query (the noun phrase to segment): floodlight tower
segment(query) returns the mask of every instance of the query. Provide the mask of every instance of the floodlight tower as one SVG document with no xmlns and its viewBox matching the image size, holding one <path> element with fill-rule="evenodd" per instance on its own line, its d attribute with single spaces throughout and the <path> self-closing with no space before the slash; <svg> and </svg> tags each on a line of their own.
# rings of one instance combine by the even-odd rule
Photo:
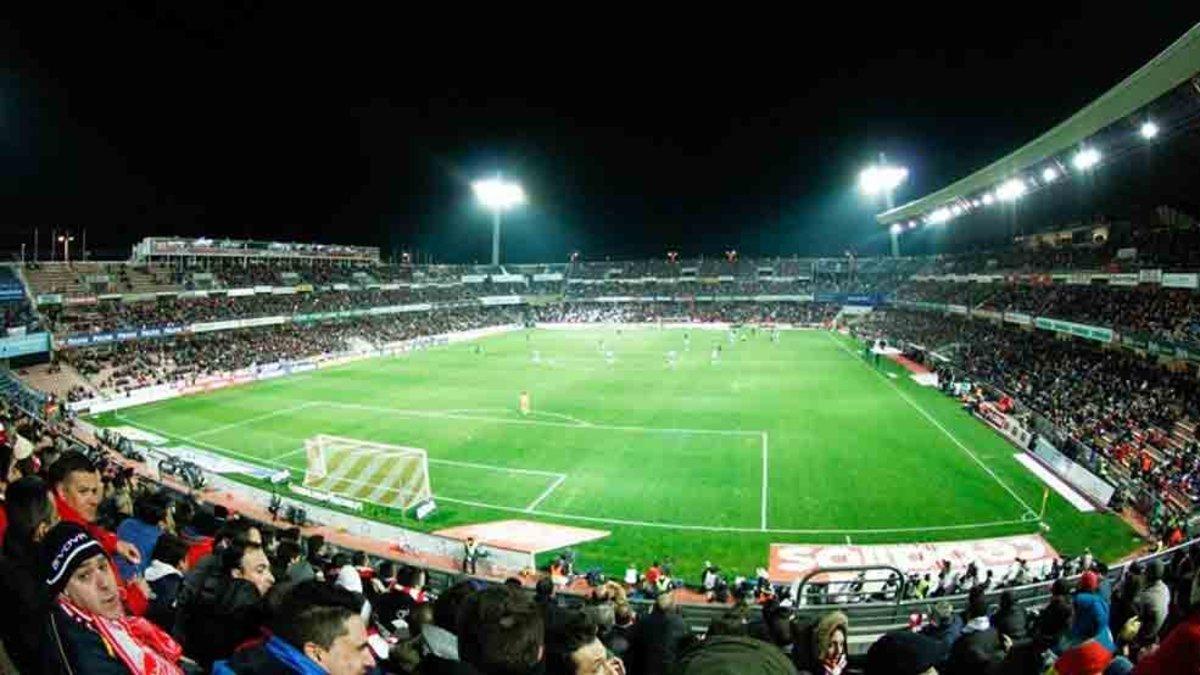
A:
<svg viewBox="0 0 1200 675">
<path fill-rule="evenodd" d="M 905 167 L 889 165 L 884 154 L 880 152 L 878 164 L 870 166 L 862 170 L 859 175 L 859 188 L 865 194 L 873 197 L 882 193 L 885 197 L 887 210 L 894 209 L 894 190 L 907 179 L 908 171 Z M 902 228 L 892 227 L 890 231 L 891 237 L 891 249 L 893 257 L 899 257 L 899 235 Z"/>
<path fill-rule="evenodd" d="M 522 187 L 518 183 L 504 181 L 498 173 L 495 178 L 477 180 L 472 183 L 472 188 L 476 197 L 482 205 L 493 212 L 492 266 L 499 266 L 500 244 L 501 213 L 526 202 L 526 197 Z"/>
</svg>

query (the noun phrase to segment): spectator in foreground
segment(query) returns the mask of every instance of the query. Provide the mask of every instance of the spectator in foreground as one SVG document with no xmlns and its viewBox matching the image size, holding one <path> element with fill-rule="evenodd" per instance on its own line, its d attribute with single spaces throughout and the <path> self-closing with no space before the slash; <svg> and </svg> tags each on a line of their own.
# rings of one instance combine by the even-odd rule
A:
<svg viewBox="0 0 1200 675">
<path fill-rule="evenodd" d="M 137 548 L 141 561 L 137 564 L 121 559 L 116 560 L 118 571 L 122 579 L 127 581 L 134 576 L 143 573 L 150 563 L 150 557 L 158 539 L 169 526 L 171 505 L 170 497 L 164 493 L 160 492 L 142 496 L 134 501 L 133 516 L 122 521 L 116 531 L 118 538 L 131 543 Z"/>
<path fill-rule="evenodd" d="M 1009 589 L 1001 592 L 999 608 L 997 612 L 992 618 L 992 624 L 1000 634 L 1005 636 L 1012 642 L 1023 640 L 1027 637 L 1027 615 L 1025 609 L 1016 603 L 1014 594 Z"/>
<path fill-rule="evenodd" d="M 532 600 L 522 592 L 505 586 L 488 588 L 467 597 L 460 608 L 457 621 L 458 653 L 461 661 L 470 665 L 484 675 L 518 675 L 539 672 L 543 654 L 544 632 L 541 614 Z"/>
<path fill-rule="evenodd" d="M 1076 645 L 1089 640 L 1095 640 L 1111 653 L 1115 652 L 1115 645 L 1109 625 L 1110 618 L 1108 605 L 1099 594 L 1099 579 L 1096 573 L 1089 571 L 1081 576 L 1073 605 L 1073 622 L 1071 630 L 1071 639 Z"/>
<path fill-rule="evenodd" d="M 78 524 L 86 529 L 91 536 L 97 540 L 109 555 L 120 555 L 136 565 L 141 562 L 140 553 L 136 547 L 128 542 L 120 541 L 118 537 L 97 524 L 98 511 L 102 496 L 102 482 L 95 464 L 80 451 L 67 451 L 49 468 L 48 476 L 58 514 L 61 520 Z"/>
<path fill-rule="evenodd" d="M 786 655 L 765 642 L 747 637 L 719 636 L 710 639 L 683 654 L 675 672 L 685 675 L 741 675 L 745 673 L 768 675 L 794 675 L 797 671 Z"/>
<path fill-rule="evenodd" d="M 845 614 L 835 611 L 822 616 L 820 620 L 798 628 L 792 654 L 797 670 L 801 673 L 809 673 L 813 675 L 836 675 L 844 671 L 847 661 L 847 650 L 848 620 Z"/>
<path fill-rule="evenodd" d="M 668 673 L 685 645 L 685 640 L 689 639 L 689 632 L 682 618 L 676 610 L 674 593 L 669 592 L 658 595 L 655 599 L 654 607 L 648 616 L 636 623 L 631 635 L 628 653 L 631 672 L 655 675 Z"/>
<path fill-rule="evenodd" d="M 20 673 L 34 673 L 41 669 L 41 652 L 45 632 L 37 628 L 45 625 L 50 608 L 50 598 L 44 593 L 38 554 L 38 546 L 58 520 L 47 485 L 37 476 L 29 476 L 11 483 L 6 491 L 9 528 L 3 542 L 3 555 L 0 559 L 0 596 L 7 600 L 5 611 L 0 613 L 0 641 Z"/>
<path fill-rule="evenodd" d="M 297 585 L 288 591 L 271 626 L 273 634 L 263 645 L 236 653 L 228 659 L 215 664 L 212 672 L 216 675 L 270 675 L 290 673 L 305 675 L 324 673 L 331 675 L 367 675 L 375 666 L 375 660 L 368 644 L 366 628 L 358 612 L 359 600 L 345 590 L 311 580 Z"/>
<path fill-rule="evenodd" d="M 145 578 L 151 589 L 150 603 L 145 616 L 165 630 L 171 631 L 175 625 L 178 594 L 183 582 L 183 574 L 187 571 L 186 562 L 187 545 L 182 539 L 170 534 L 164 534 L 159 537 L 151 554 L 151 561 L 145 572 Z"/>
<path fill-rule="evenodd" d="M 586 613 L 576 611 L 567 613 L 557 625 L 547 625 L 545 655 L 547 675 L 624 675 L 624 667 L 619 658 L 610 657 L 606 648 L 598 638 L 598 627 Z"/>
<path fill-rule="evenodd" d="M 1135 675 L 1200 675 L 1200 572 L 1194 575 L 1190 591 L 1190 609 L 1184 619 L 1165 636 L 1158 648 L 1143 656 L 1139 661 L 1134 671 Z"/>
<path fill-rule="evenodd" d="M 952 646 L 948 663 L 948 672 L 962 674 L 982 672 L 1003 658 L 1005 649 L 999 633 L 990 623 L 985 602 L 982 593 L 973 593 L 968 601 L 966 616 L 967 620 L 961 636 Z"/>
<path fill-rule="evenodd" d="M 939 641 L 945 646 L 947 654 L 954 643 L 962 633 L 963 621 L 959 614 L 955 612 L 952 605 L 947 601 L 942 600 L 936 603 L 930 611 L 930 623 L 921 628 L 921 634 Z"/>
<path fill-rule="evenodd" d="M 946 659 L 948 649 L 941 641 L 916 633 L 902 630 L 886 633 L 874 642 L 868 650 L 865 671 L 865 675 L 921 675 L 925 673 L 938 673 L 935 668 Z"/>
<path fill-rule="evenodd" d="M 182 624 L 185 649 L 203 668 L 210 668 L 216 659 L 229 655 L 241 644 L 259 636 L 267 614 L 263 599 L 274 583 L 270 570 L 270 564 L 262 547 L 249 543 L 243 544 L 233 543 L 215 555 L 219 562 L 218 569 L 201 580 L 196 593 L 181 601 L 178 623 Z"/>
<path fill-rule="evenodd" d="M 1163 580 L 1164 574 L 1164 566 L 1161 560 L 1153 560 L 1146 569 L 1146 587 L 1134 598 L 1134 607 L 1142 625 L 1137 638 L 1139 646 L 1146 647 L 1157 641 L 1157 636 L 1167 618 L 1170 602 L 1169 589 Z"/>
<path fill-rule="evenodd" d="M 1049 604 L 1039 613 L 1030 640 L 1017 643 L 1009 650 L 1001 664 L 996 675 L 1021 675 L 1027 673 L 1043 673 L 1052 666 L 1058 657 L 1067 647 L 1072 619 L 1072 605 L 1068 596 L 1053 597 Z"/>
<path fill-rule="evenodd" d="M 79 524 L 62 521 L 48 532 L 40 547 L 40 555 L 43 584 L 52 601 L 49 625 L 49 638 L 57 648 L 50 650 L 50 662 L 42 672 L 82 673 L 118 673 L 171 675 L 184 673 L 182 649 L 167 633 L 142 617 L 130 617 L 126 615 L 112 565 L 100 544 Z"/>
</svg>

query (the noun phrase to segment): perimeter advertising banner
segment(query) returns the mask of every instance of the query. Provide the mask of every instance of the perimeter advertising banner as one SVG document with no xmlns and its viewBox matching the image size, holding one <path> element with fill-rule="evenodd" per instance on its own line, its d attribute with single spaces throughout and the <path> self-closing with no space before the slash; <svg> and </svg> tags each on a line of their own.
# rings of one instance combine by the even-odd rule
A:
<svg viewBox="0 0 1200 675">
<path fill-rule="evenodd" d="M 955 568 L 962 570 L 971 562 L 975 562 L 983 569 L 993 569 L 999 577 L 1019 558 L 1029 563 L 1029 568 L 1035 571 L 1050 564 L 1059 554 L 1039 535 L 1021 535 L 1000 538 L 945 542 L 881 545 L 771 544 L 768 574 L 773 582 L 791 583 L 816 570 L 852 566 L 889 565 L 909 573 L 928 573 L 936 577 L 941 561 L 949 560 Z M 822 575 L 820 582 L 853 578 L 855 573 L 841 575 Z"/>
</svg>

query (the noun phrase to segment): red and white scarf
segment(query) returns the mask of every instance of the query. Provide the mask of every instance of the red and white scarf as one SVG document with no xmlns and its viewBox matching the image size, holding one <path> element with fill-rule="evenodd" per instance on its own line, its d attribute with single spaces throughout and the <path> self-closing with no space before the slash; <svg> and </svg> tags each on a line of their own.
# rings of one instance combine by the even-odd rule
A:
<svg viewBox="0 0 1200 675">
<path fill-rule="evenodd" d="M 182 654 L 182 647 L 159 627 L 141 617 L 106 618 L 78 607 L 65 598 L 60 596 L 57 603 L 67 615 L 100 636 L 111 653 L 134 675 L 182 675 L 183 671 L 177 664 Z"/>
</svg>

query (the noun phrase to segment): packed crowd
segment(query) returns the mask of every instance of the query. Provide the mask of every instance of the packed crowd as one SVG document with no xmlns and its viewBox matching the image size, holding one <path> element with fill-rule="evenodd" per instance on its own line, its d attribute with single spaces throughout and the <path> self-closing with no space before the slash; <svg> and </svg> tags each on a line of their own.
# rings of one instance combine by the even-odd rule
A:
<svg viewBox="0 0 1200 675">
<path fill-rule="evenodd" d="M 952 355 L 955 367 L 1013 397 L 1067 433 L 1070 438 L 1096 451 L 1095 468 L 1108 479 L 1129 478 L 1147 490 L 1166 507 L 1177 501 L 1189 506 L 1200 502 L 1200 447 L 1193 440 L 1181 443 L 1170 435 L 1181 418 L 1197 419 L 1200 408 L 1200 389 L 1193 375 L 1173 371 L 1125 351 L 1101 348 L 1081 341 L 1063 341 L 1044 331 L 1031 331 L 984 321 L 929 313 L 896 311 L 874 321 L 870 328 L 878 333 Z M 954 372 L 946 368 L 943 381 L 955 380 Z"/>
<path fill-rule="evenodd" d="M 103 392 L 118 393 L 133 389 L 323 354 L 336 354 L 364 348 L 371 349 L 390 343 L 418 337 L 520 321 L 522 315 L 506 309 L 477 307 L 457 310 L 442 310 L 318 323 L 290 323 L 239 330 L 180 335 L 153 341 L 114 343 L 101 347 L 59 351 L 57 357 L 87 377 Z M 87 396 L 87 391 L 73 392 L 75 398 Z"/>
</svg>

